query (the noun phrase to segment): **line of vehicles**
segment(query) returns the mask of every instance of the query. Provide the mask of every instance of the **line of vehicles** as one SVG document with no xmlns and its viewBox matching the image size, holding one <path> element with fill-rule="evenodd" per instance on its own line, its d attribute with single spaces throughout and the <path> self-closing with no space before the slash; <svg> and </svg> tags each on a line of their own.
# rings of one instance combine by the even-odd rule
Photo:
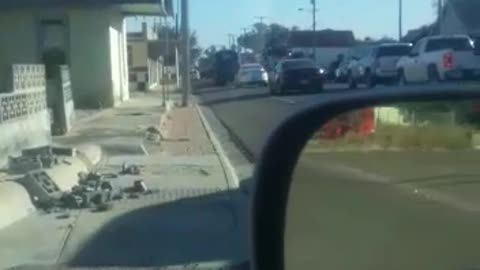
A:
<svg viewBox="0 0 480 270">
<path fill-rule="evenodd" d="M 406 43 L 389 43 L 372 46 L 362 57 L 354 56 L 345 59 L 335 72 L 335 82 L 346 82 L 351 89 L 357 88 L 358 84 L 365 84 L 368 88 L 372 88 L 379 84 L 397 84 L 404 85 L 414 83 L 423 83 L 428 82 L 432 83 L 450 80 L 474 80 L 480 78 L 480 49 L 471 38 L 465 35 L 437 35 L 423 38 L 414 45 Z"/>
<path fill-rule="evenodd" d="M 268 87 L 272 95 L 302 92 L 323 92 L 325 82 L 330 81 L 347 84 L 349 89 L 355 89 L 360 84 L 365 84 L 368 88 L 372 88 L 379 84 L 399 84 L 404 85 L 412 83 L 429 82 L 437 82 L 449 80 L 469 80 L 480 79 L 480 49 L 470 37 L 465 35 L 439 35 L 426 37 L 418 41 L 415 45 L 408 43 L 385 43 L 372 45 L 366 48 L 354 48 L 351 54 L 338 59 L 337 64 L 326 69 L 318 67 L 312 60 L 302 55 L 291 54 L 280 60 L 268 70 L 258 63 L 238 64 L 238 54 L 234 51 L 226 50 L 217 53 L 214 76 L 215 84 L 221 87 L 231 82 L 237 87 L 242 87 L 254 85 Z"/>
</svg>

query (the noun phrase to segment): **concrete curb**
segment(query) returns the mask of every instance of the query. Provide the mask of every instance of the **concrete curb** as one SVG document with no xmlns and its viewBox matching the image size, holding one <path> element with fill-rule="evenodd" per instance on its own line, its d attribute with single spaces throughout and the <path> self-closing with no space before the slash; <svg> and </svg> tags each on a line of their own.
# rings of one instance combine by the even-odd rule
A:
<svg viewBox="0 0 480 270">
<path fill-rule="evenodd" d="M 224 172 L 227 179 L 228 185 L 230 188 L 235 189 L 239 187 L 240 181 L 237 173 L 231 162 L 228 158 L 220 142 L 216 136 L 207 120 L 202 111 L 200 107 L 195 103 L 195 108 L 200 118 L 210 140 L 211 141 L 219 159 Z"/>
<path fill-rule="evenodd" d="M 0 182 L 0 196 L 1 200 L 0 207 L 0 229 L 4 228 L 34 212 L 35 208 L 26 189 L 21 185 L 15 182 L 11 181 Z"/>
</svg>

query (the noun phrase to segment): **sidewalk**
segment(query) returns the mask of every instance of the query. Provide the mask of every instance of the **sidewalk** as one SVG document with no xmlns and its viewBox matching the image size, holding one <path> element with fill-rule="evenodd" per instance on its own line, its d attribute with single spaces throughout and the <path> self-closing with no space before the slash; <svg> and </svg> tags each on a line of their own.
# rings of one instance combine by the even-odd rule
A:
<svg viewBox="0 0 480 270">
<path fill-rule="evenodd" d="M 137 93 L 132 99 L 118 108 L 110 110 L 79 124 L 66 136 L 54 138 L 54 143 L 67 145 L 98 144 L 103 148 L 103 165 L 99 172 L 118 175 L 112 182 L 115 190 L 131 187 L 136 180 L 142 180 L 151 192 L 136 198 L 126 197 L 113 203 L 111 211 L 97 212 L 87 209 L 69 211 L 66 215 L 62 213 L 43 214 L 38 212 L 0 231 L 0 269 L 16 265 L 29 264 L 63 265 L 81 267 L 120 266 L 137 267 L 183 265 L 195 263 L 218 263 L 239 262 L 246 259 L 246 254 L 238 248 L 246 246 L 246 236 L 242 235 L 248 221 L 239 219 L 237 211 L 239 205 L 246 205 L 246 199 L 235 190 L 230 190 L 223 168 L 206 132 L 195 107 L 175 108 L 168 114 L 161 105 L 161 92 Z M 122 175 L 118 174 L 124 164 L 135 165 L 141 170 L 141 175 Z M 171 94 L 173 100 L 179 100 L 179 95 Z"/>
</svg>

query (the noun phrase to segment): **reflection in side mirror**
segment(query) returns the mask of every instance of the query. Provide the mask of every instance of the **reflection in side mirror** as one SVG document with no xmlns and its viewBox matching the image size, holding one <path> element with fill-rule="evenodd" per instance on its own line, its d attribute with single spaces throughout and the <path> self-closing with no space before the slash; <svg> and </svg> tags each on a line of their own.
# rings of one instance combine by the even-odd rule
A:
<svg viewBox="0 0 480 270">
<path fill-rule="evenodd" d="M 458 102 L 433 102 L 396 104 L 382 107 L 366 108 L 340 115 L 320 128 L 306 145 L 295 170 L 289 195 L 285 234 L 285 269 L 346 269 L 365 270 L 418 269 L 427 270 L 450 269 L 477 269 L 480 265 L 480 168 L 480 112 L 475 101 Z"/>
</svg>

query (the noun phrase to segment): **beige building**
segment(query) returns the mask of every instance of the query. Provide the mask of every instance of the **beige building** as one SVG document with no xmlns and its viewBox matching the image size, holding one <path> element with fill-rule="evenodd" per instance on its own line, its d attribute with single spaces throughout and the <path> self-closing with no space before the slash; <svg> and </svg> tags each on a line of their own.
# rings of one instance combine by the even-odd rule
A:
<svg viewBox="0 0 480 270">
<path fill-rule="evenodd" d="M 168 75 L 172 72 L 164 65 L 167 64 L 165 56 L 167 53 L 167 47 L 170 47 L 169 50 L 174 52 L 175 42 L 170 40 L 169 45 L 167 45 L 165 40 L 159 40 L 154 30 L 153 32 L 153 27 L 149 28 L 146 23 L 142 23 L 142 28 L 141 32 L 132 32 L 128 33 L 128 50 L 129 80 L 131 90 L 141 90 L 139 91 L 151 90 L 157 87 L 161 82 L 162 78 L 171 77 Z"/>
<path fill-rule="evenodd" d="M 44 63 L 67 64 L 70 68 L 74 100 L 77 107 L 97 108 L 114 106 L 129 98 L 126 25 L 125 18 L 132 15 L 153 16 L 169 16 L 172 6 L 171 0 L 121 0 L 90 1 L 72 0 L 68 1 L 48 0 L 43 1 L 23 0 L 0 1 L 0 86 L 9 86 L 8 76 L 11 65 L 17 63 Z M 0 89 L 9 89 L 9 87 L 0 87 Z"/>
</svg>

